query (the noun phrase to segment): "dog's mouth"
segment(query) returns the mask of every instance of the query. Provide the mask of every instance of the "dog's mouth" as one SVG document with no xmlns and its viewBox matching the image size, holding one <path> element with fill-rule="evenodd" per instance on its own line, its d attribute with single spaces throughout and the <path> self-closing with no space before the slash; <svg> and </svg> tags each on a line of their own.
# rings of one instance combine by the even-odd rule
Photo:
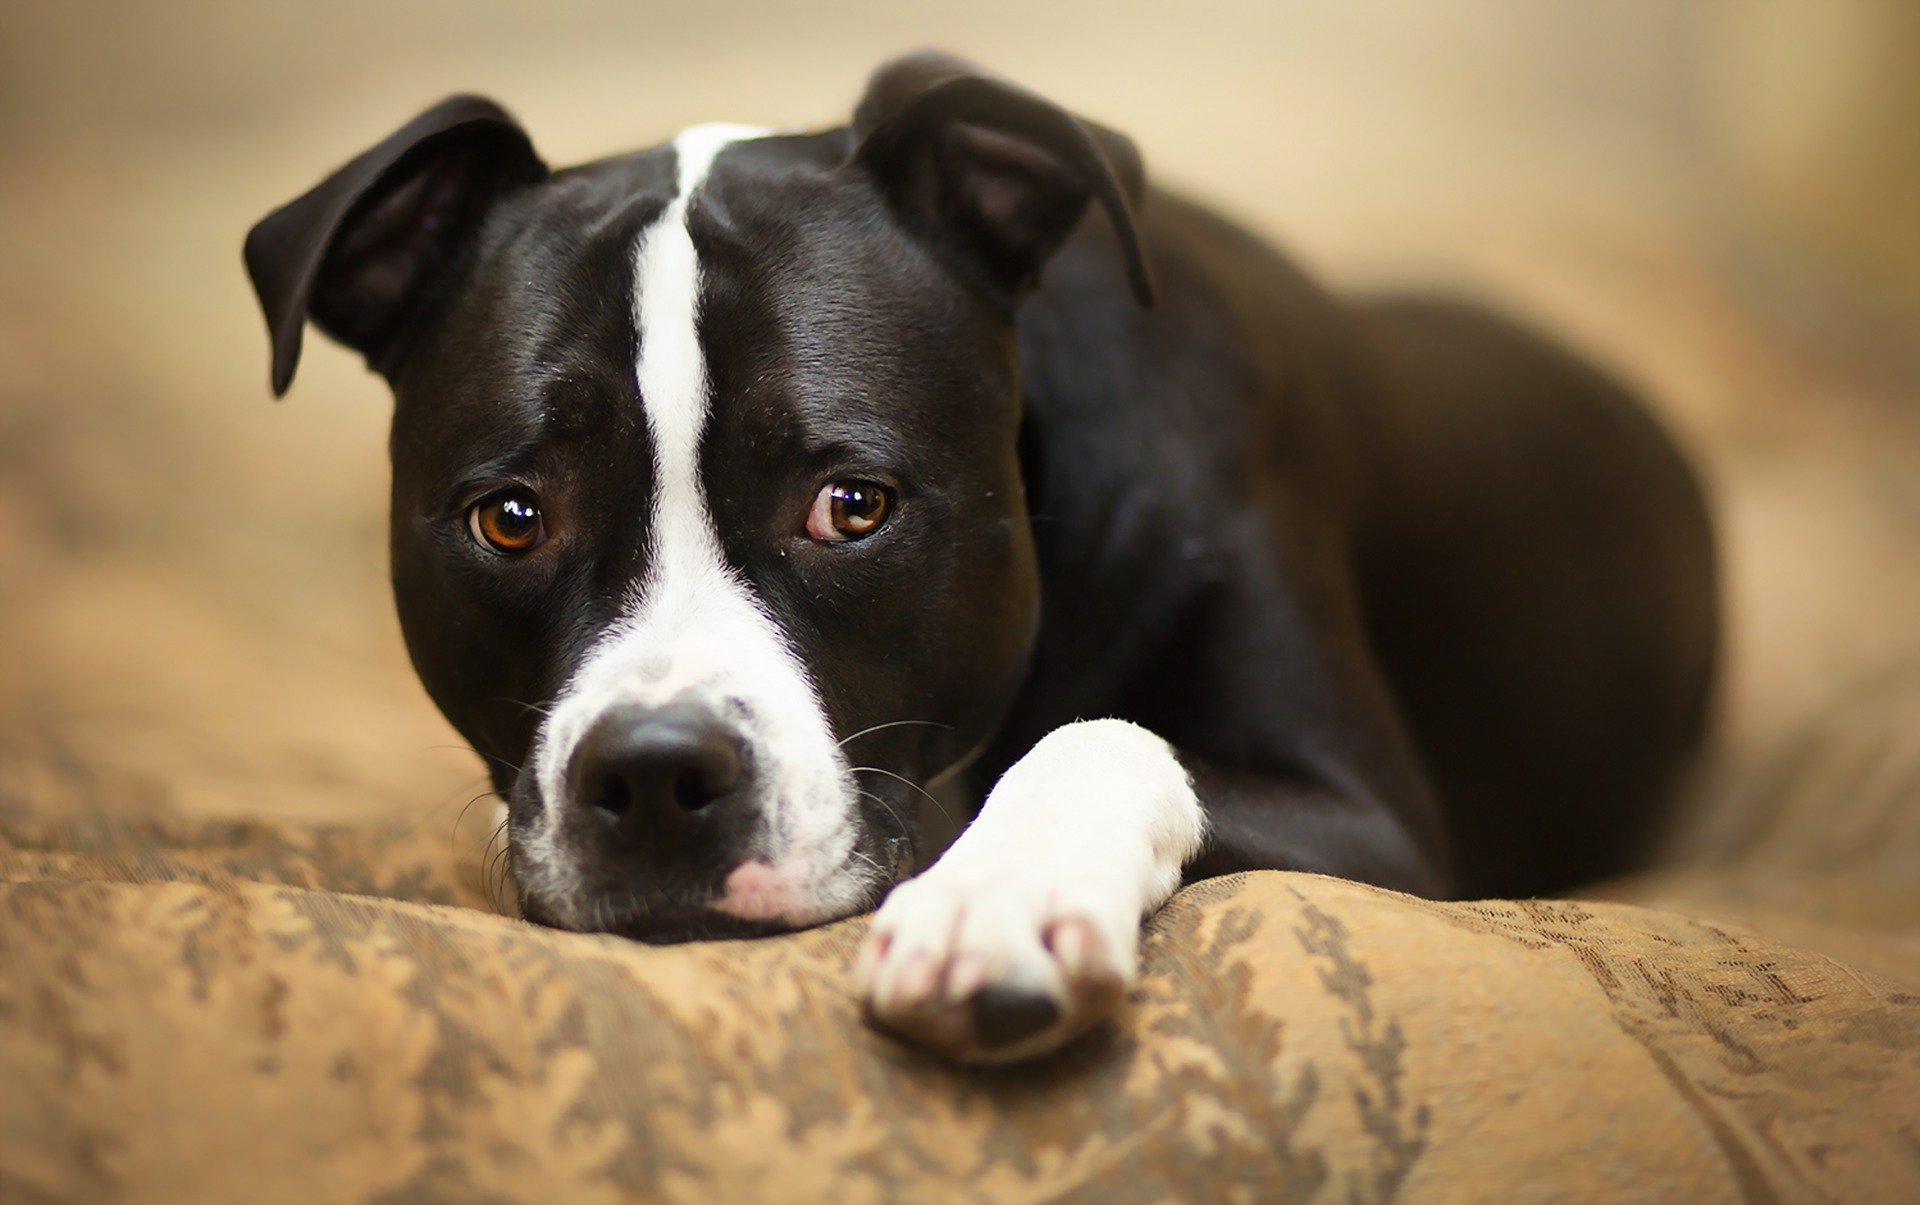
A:
<svg viewBox="0 0 1920 1205">
<path fill-rule="evenodd" d="M 789 906 L 761 914 L 752 902 L 742 908 L 736 894 L 724 889 L 706 901 L 671 898 L 656 892 L 610 889 L 565 903 L 521 886 L 517 894 L 522 918 L 547 927 L 577 932 L 604 933 L 655 944 L 766 937 L 812 928 L 873 910 L 898 876 L 859 873 L 865 862 L 854 862 L 832 878 L 816 898 L 795 898 Z M 749 862 L 742 869 L 763 865 Z"/>
<path fill-rule="evenodd" d="M 508 861 L 521 916 L 534 923 L 574 932 L 605 933 L 656 944 L 763 937 L 807 929 L 870 911 L 916 865 L 912 840 L 906 833 L 886 835 L 864 825 L 846 839 L 843 854 L 816 860 L 804 846 L 774 860 L 751 854 L 714 861 L 712 853 L 669 864 L 608 856 L 603 846 L 575 844 L 564 831 L 548 835 L 537 812 L 527 825 L 510 825 Z"/>
<path fill-rule="evenodd" d="M 591 911 L 594 923 L 587 925 L 571 923 L 536 896 L 522 892 L 520 906 L 523 919 L 546 927 L 575 932 L 602 933 L 657 945 L 679 944 L 688 942 L 761 938 L 793 932 L 805 927 L 774 921 L 744 920 L 706 909 L 667 908 L 641 908 L 632 904 L 618 905 L 610 901 Z"/>
<path fill-rule="evenodd" d="M 795 678 L 793 698 L 761 697 L 732 679 L 685 671 L 688 680 L 647 676 L 647 665 L 619 665 L 590 674 L 551 710 L 510 793 L 508 841 L 513 877 L 526 918 L 567 930 L 614 933 L 651 942 L 766 935 L 812 927 L 870 910 L 912 866 L 916 824 L 907 794 L 915 767 L 890 758 L 885 786 L 860 783 L 804 679 Z"/>
</svg>

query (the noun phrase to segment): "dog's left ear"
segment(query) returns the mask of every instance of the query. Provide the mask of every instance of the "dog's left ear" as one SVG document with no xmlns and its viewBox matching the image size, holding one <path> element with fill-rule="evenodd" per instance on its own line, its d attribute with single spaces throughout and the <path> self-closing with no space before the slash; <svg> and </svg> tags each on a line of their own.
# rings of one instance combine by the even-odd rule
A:
<svg viewBox="0 0 1920 1205">
<path fill-rule="evenodd" d="M 874 176 L 904 219 L 937 246 L 984 271 L 987 283 L 1011 302 L 1036 284 L 1044 264 L 1078 224 L 1091 200 L 1098 199 L 1120 241 L 1131 289 L 1142 305 L 1152 305 L 1153 291 L 1134 213 L 1144 194 L 1144 175 L 1137 151 L 1126 137 L 1076 117 L 1047 100 L 950 56 L 930 51 L 887 63 L 874 75 L 854 115 L 855 161 Z"/>
</svg>

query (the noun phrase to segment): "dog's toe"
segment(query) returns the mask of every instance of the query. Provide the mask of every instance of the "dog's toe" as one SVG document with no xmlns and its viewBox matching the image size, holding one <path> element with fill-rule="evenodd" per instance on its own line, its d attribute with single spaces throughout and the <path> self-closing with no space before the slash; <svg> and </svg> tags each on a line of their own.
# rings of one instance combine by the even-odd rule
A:
<svg viewBox="0 0 1920 1205">
<path fill-rule="evenodd" d="M 988 984 L 971 997 L 971 1018 L 974 1041 L 982 1051 L 990 1053 L 1016 1046 L 1056 1026 L 1062 1020 L 1062 1011 L 1058 1003 L 1048 996 L 1017 987 Z"/>
</svg>

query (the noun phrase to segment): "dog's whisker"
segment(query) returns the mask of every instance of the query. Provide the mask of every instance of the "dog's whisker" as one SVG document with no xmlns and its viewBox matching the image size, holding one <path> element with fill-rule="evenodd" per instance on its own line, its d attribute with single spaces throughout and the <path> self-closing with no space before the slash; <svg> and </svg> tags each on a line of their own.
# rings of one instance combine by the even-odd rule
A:
<svg viewBox="0 0 1920 1205">
<path fill-rule="evenodd" d="M 448 831 L 449 848 L 449 856 L 457 862 L 461 856 L 458 844 L 460 830 L 466 816 L 474 804 L 490 797 L 504 799 L 496 791 L 489 788 L 471 797 L 460 809 Z M 483 851 L 498 833 L 497 826 L 494 833 L 483 839 L 480 847 Z"/>
<path fill-rule="evenodd" d="M 503 703 L 520 708 L 524 711 L 535 713 L 545 717 L 551 718 L 555 709 L 553 705 L 533 703 L 506 696 L 494 696 L 493 701 Z"/>
<path fill-rule="evenodd" d="M 874 887 L 884 887 L 893 877 L 872 857 L 856 849 L 851 851 L 851 856 L 870 867 L 874 874 Z"/>
<path fill-rule="evenodd" d="M 420 816 L 422 822 L 430 821 L 443 814 L 446 808 L 453 805 L 458 796 L 481 784 L 488 784 L 484 787 L 483 794 L 492 790 L 488 777 L 484 775 L 475 775 L 463 779 L 451 786 L 424 809 Z M 466 808 L 471 806 L 473 799 L 469 799 L 462 807 L 462 815 Z M 444 746 L 450 748 L 455 746 Z"/>
<path fill-rule="evenodd" d="M 910 832 L 911 827 L 897 809 L 888 801 L 875 793 L 856 786 L 855 790 L 857 794 L 874 802 L 887 812 L 896 824 L 900 825 L 903 831 Z"/>
<path fill-rule="evenodd" d="M 490 797 L 499 799 L 504 802 L 504 797 L 500 795 L 498 791 L 488 788 L 471 797 L 462 807 L 456 816 L 453 826 L 453 831 L 456 836 L 462 822 L 474 804 Z"/>
<path fill-rule="evenodd" d="M 482 887 L 486 898 L 497 912 L 505 913 L 505 893 L 512 852 L 510 841 L 504 840 L 508 827 L 508 821 L 503 819 L 494 829 L 488 838 L 487 846 L 489 853 L 483 866 Z"/>
<path fill-rule="evenodd" d="M 949 824 L 953 824 L 953 818 L 938 798 L 919 785 L 903 775 L 879 767 L 867 766 L 853 766 L 848 769 L 851 773 L 867 772 L 878 773 L 901 782 L 928 800 Z"/>
<path fill-rule="evenodd" d="M 842 748 L 852 741 L 866 735 L 883 730 L 902 726 L 921 725 L 951 730 L 951 725 L 931 721 L 906 719 L 873 725 L 841 739 L 837 744 Z"/>
</svg>

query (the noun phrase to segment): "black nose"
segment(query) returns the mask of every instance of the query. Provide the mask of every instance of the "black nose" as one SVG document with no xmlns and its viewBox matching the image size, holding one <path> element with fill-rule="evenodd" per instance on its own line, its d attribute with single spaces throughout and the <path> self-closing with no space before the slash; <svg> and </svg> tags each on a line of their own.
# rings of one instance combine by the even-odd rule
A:
<svg viewBox="0 0 1920 1205">
<path fill-rule="evenodd" d="M 707 711 L 682 705 L 652 707 L 630 704 L 610 708 L 595 721 L 573 753 L 567 783 L 574 802 L 630 836 L 671 826 L 705 810 L 740 789 L 745 776 L 741 739 L 734 730 Z"/>
</svg>

